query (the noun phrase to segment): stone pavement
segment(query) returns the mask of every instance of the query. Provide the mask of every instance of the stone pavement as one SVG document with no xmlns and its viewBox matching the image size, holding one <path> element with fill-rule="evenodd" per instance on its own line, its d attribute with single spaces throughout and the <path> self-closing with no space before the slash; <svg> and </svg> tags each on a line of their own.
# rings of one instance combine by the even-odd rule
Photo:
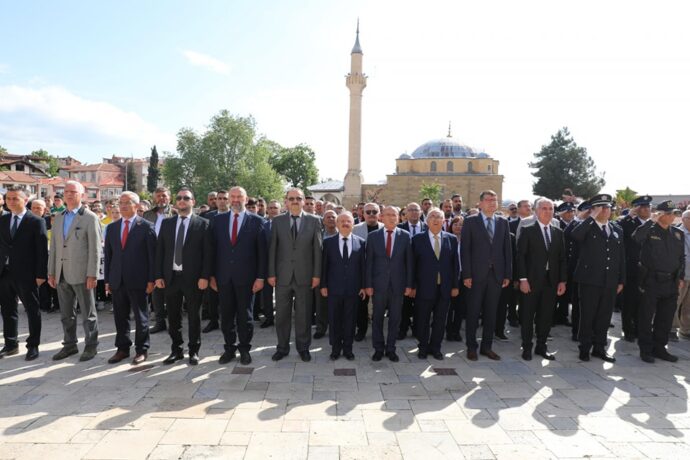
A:
<svg viewBox="0 0 690 460">
<path fill-rule="evenodd" d="M 216 364 L 223 345 L 219 330 L 203 336 L 200 366 L 162 365 L 171 344 L 166 333 L 153 335 L 149 360 L 144 366 L 108 365 L 105 360 L 113 353 L 114 329 L 112 313 L 100 314 L 101 352 L 92 362 L 78 363 L 78 355 L 57 363 L 50 358 L 60 347 L 61 333 L 59 314 L 44 315 L 43 343 L 39 360 L 27 364 L 22 355 L 0 359 L 0 458 L 43 459 L 197 458 L 388 459 L 599 458 L 687 458 L 690 453 L 690 414 L 688 403 L 690 367 L 690 341 L 671 344 L 671 351 L 681 356 L 679 363 L 642 364 L 636 346 L 619 340 L 618 313 L 611 346 L 618 361 L 614 366 L 595 359 L 588 363 L 577 362 L 577 349 L 565 327 L 555 327 L 549 350 L 556 352 L 557 361 L 521 361 L 518 330 L 512 329 L 509 342 L 497 343 L 495 349 L 504 359 L 498 363 L 483 359 L 471 364 L 464 358 L 464 345 L 444 342 L 445 361 L 418 360 L 412 338 L 402 342 L 400 363 L 370 361 L 370 340 L 355 344 L 356 361 L 329 361 L 327 338 L 312 342 L 313 362 L 302 363 L 295 352 L 276 364 L 270 358 L 275 349 L 274 329 L 256 329 L 252 366 Z M 21 334 L 26 335 L 26 318 L 20 313 Z"/>
</svg>

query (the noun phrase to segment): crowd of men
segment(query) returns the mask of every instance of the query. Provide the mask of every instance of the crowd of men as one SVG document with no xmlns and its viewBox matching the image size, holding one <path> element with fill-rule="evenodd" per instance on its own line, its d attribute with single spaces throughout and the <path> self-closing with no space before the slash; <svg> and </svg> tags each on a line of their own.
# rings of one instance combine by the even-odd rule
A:
<svg viewBox="0 0 690 460">
<path fill-rule="evenodd" d="M 165 186 L 155 190 L 151 204 L 132 192 L 123 192 L 116 200 L 86 205 L 83 184 L 70 180 L 52 202 L 30 197 L 22 187 L 10 187 L 1 202 L 6 208 L 0 216 L 0 295 L 4 340 L 0 358 L 18 354 L 18 300 L 25 306 L 28 328 L 26 361 L 39 357 L 42 311 L 59 309 L 64 333 L 63 346 L 52 358 L 58 361 L 79 353 L 77 317 L 81 314 L 84 347 L 79 359 L 86 362 L 98 355 L 99 313 L 110 300 L 116 329 L 115 352 L 107 361 L 113 365 L 129 358 L 134 347 L 133 366 L 147 361 L 151 334 L 169 331 L 172 352 L 162 363 L 171 364 L 184 359 L 183 317 L 188 322 L 187 355 L 189 365 L 198 365 L 203 333 L 220 328 L 225 342 L 220 365 L 238 358 L 242 365 L 250 364 L 254 324 L 264 315 L 260 328 L 275 327 L 277 343 L 272 359 L 277 362 L 289 354 L 294 323 L 294 345 L 302 361 L 310 361 L 311 342 L 329 336 L 330 358 L 354 360 L 353 342 L 365 340 L 371 322 L 372 360 L 399 361 L 396 344 L 412 330 L 419 359 L 444 359 L 443 342 L 460 342 L 463 320 L 467 360 L 502 359 L 493 349 L 493 340 L 507 340 L 506 323 L 520 331 L 523 360 L 556 358 L 547 346 L 553 325 L 570 325 L 582 362 L 594 357 L 613 363 L 607 336 L 615 307 L 622 311 L 623 339 L 638 344 L 643 362 L 678 360 L 667 349 L 669 339 L 690 338 L 690 210 L 680 211 L 669 200 L 653 205 L 652 197 L 640 196 L 614 221 L 612 197 L 604 193 L 579 202 L 568 189 L 559 205 L 546 198 L 509 204 L 505 212 L 500 211 L 497 193 L 483 190 L 475 207 L 466 210 L 459 194 L 442 201 L 437 208 L 429 198 L 402 208 L 361 202 L 351 210 L 307 196 L 298 188 L 288 189 L 283 201 L 250 198 L 241 186 L 210 193 L 205 204 L 198 206 L 192 189 L 180 188 L 173 197 Z M 133 341 L 129 330 L 132 317 L 136 325 Z"/>
</svg>

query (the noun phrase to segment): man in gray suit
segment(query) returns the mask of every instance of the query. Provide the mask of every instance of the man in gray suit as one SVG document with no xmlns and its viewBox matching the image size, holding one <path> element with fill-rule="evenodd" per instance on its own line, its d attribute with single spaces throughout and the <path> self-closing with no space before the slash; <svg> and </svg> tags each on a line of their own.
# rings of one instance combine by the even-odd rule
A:
<svg viewBox="0 0 690 460">
<path fill-rule="evenodd" d="M 311 342 L 311 326 L 313 295 L 312 290 L 320 285 L 322 245 L 321 227 L 319 217 L 303 212 L 304 193 L 298 188 L 289 189 L 285 199 L 288 212 L 273 218 L 268 266 L 268 283 L 275 288 L 276 309 L 275 322 L 278 341 L 277 350 L 272 359 L 277 361 L 288 355 L 290 348 L 290 340 L 293 300 L 295 313 L 295 336 L 296 347 L 302 360 L 306 362 L 311 360 L 309 349 Z"/>
<path fill-rule="evenodd" d="M 79 361 L 88 361 L 97 354 L 98 336 L 97 311 L 95 305 L 95 291 L 101 255 L 101 227 L 97 216 L 81 203 L 85 188 L 77 181 L 67 181 L 64 190 L 66 210 L 56 215 L 52 227 L 48 265 L 48 282 L 58 293 L 64 335 L 63 348 L 53 356 L 53 360 L 61 360 L 77 353 L 76 309 L 77 301 L 81 309 L 85 339 L 85 348 Z"/>
</svg>

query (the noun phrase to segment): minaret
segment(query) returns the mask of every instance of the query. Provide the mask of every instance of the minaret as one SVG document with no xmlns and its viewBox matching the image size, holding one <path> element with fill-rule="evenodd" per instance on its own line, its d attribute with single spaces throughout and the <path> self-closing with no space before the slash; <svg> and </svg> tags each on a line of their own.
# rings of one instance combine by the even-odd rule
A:
<svg viewBox="0 0 690 460">
<path fill-rule="evenodd" d="M 361 169 L 361 127 L 362 105 L 362 92 L 366 86 L 367 78 L 363 73 L 362 64 L 363 53 L 359 41 L 359 21 L 357 22 L 356 40 L 351 53 L 351 70 L 346 79 L 346 85 L 350 91 L 349 145 L 348 164 L 348 170 L 344 179 L 344 191 L 343 204 L 348 210 L 362 199 L 362 185 L 363 179 Z"/>
</svg>

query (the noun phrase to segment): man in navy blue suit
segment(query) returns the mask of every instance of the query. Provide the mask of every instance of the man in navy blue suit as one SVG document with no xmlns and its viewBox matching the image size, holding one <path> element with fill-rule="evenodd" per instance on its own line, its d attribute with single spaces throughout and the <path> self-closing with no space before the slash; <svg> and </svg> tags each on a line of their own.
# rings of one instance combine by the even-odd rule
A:
<svg viewBox="0 0 690 460">
<path fill-rule="evenodd" d="M 136 215 L 136 208 L 139 203 L 139 196 L 135 193 L 127 191 L 122 193 L 119 203 L 122 218 L 108 225 L 104 247 L 105 262 L 104 267 L 104 276 L 106 292 L 112 292 L 116 336 L 115 345 L 118 351 L 107 361 L 111 364 L 117 363 L 128 357 L 131 345 L 129 315 L 132 310 L 136 321 L 135 343 L 136 354 L 131 364 L 139 364 L 147 359 L 150 338 L 148 323 L 149 317 L 147 297 L 154 290 L 156 236 L 153 224 Z"/>
<path fill-rule="evenodd" d="M 416 314 L 415 321 L 417 325 L 417 338 L 419 342 L 418 358 L 425 359 L 430 352 L 436 360 L 442 360 L 441 343 L 444 335 L 446 320 L 451 298 L 459 294 L 458 284 L 459 282 L 458 243 L 455 236 L 442 230 L 444 215 L 440 209 L 432 208 L 427 214 L 428 231 L 417 235 L 412 238 L 412 245 L 414 276 L 409 282 L 414 288 Z"/>
<path fill-rule="evenodd" d="M 337 217 L 338 234 L 323 241 L 321 288 L 321 295 L 327 299 L 329 316 L 330 342 L 332 350 L 330 356 L 331 360 L 337 360 L 341 351 L 347 360 L 354 360 L 352 349 L 354 338 L 357 308 L 360 298 L 364 298 L 364 282 L 366 243 L 364 239 L 352 234 L 354 219 L 350 212 L 345 212 Z"/>
<path fill-rule="evenodd" d="M 411 286 L 408 274 L 412 264 L 411 241 L 409 233 L 401 228 L 397 228 L 399 211 L 397 207 L 388 206 L 383 209 L 382 216 L 384 227 L 369 234 L 367 241 L 366 288 L 367 295 L 373 298 L 372 336 L 374 349 L 373 361 L 380 361 L 384 354 L 393 362 L 399 361 L 396 351 L 396 341 L 399 330 L 404 295 L 411 295 Z M 388 327 L 387 342 L 384 338 L 384 316 L 388 309 Z"/>
<path fill-rule="evenodd" d="M 462 252 L 461 256 L 463 284 L 469 291 L 469 298 L 466 325 L 467 358 L 472 361 L 477 361 L 477 345 L 476 332 L 480 315 L 482 319 L 482 340 L 480 353 L 493 360 L 500 360 L 500 356 L 492 350 L 492 345 L 498 305 L 502 288 L 508 286 L 512 277 L 512 248 L 508 221 L 504 218 L 495 215 L 498 205 L 498 197 L 494 191 L 488 190 L 480 194 L 480 213 L 466 218 L 461 237 Z"/>
<path fill-rule="evenodd" d="M 225 342 L 225 350 L 218 361 L 224 365 L 234 359 L 236 350 L 240 351 L 240 364 L 247 365 L 251 363 L 250 351 L 253 334 L 253 311 L 254 295 L 263 289 L 266 275 L 267 249 L 263 218 L 246 210 L 247 194 L 243 188 L 237 186 L 229 189 L 231 212 L 217 215 L 210 221 L 207 253 L 209 266 L 207 272 L 211 274 L 210 284 L 213 289 L 218 291 L 221 326 Z"/>
</svg>

